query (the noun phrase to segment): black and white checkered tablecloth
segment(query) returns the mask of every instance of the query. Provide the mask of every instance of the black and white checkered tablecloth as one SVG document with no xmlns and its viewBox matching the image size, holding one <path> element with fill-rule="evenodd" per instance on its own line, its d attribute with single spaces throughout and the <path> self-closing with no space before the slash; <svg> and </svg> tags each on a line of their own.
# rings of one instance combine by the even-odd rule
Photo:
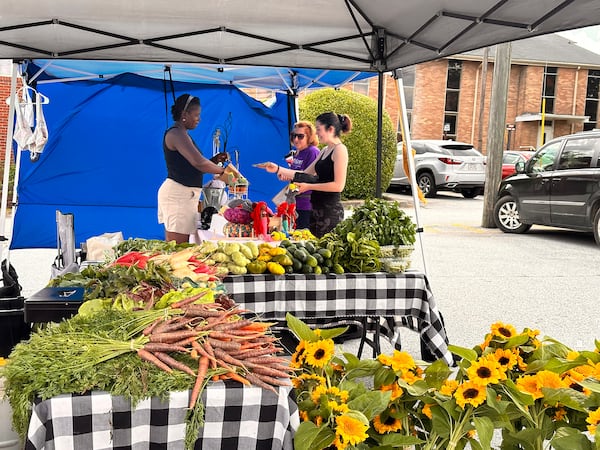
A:
<svg viewBox="0 0 600 450">
<path fill-rule="evenodd" d="M 404 326 L 420 332 L 422 341 L 437 358 L 444 359 L 448 364 L 453 365 L 452 355 L 448 350 L 448 341 L 444 327 L 426 276 L 418 272 L 406 272 L 401 274 L 379 273 L 329 275 L 299 274 L 275 275 L 270 274 L 231 276 L 224 278 L 223 283 L 228 293 L 240 304 L 267 320 L 284 321 L 287 311 L 299 319 L 320 318 L 349 318 L 354 317 L 385 318 L 383 332 L 393 341 L 396 328 Z M 391 330 L 385 327 L 386 323 L 391 324 Z"/>
<path fill-rule="evenodd" d="M 63 395 L 35 403 L 29 427 L 25 450 L 79 450 L 120 449 L 145 450 L 154 449 L 175 450 L 184 448 L 185 420 L 190 391 L 171 392 L 165 401 L 155 398 L 144 399 L 133 409 L 128 399 L 99 391 L 80 395 Z M 278 394 L 253 386 L 243 386 L 238 383 L 228 381 L 209 384 L 201 396 L 205 407 L 205 422 L 195 446 L 196 450 L 242 449 L 246 450 L 257 449 L 266 450 L 285 449 L 293 450 L 293 435 L 299 424 L 298 412 L 291 388 L 285 387 L 278 388 Z"/>
</svg>

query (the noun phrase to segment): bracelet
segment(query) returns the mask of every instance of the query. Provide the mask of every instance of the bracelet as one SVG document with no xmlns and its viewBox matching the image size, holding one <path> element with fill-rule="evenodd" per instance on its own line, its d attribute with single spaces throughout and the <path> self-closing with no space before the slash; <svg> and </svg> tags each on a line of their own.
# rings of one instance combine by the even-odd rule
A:
<svg viewBox="0 0 600 450">
<path fill-rule="evenodd" d="M 279 174 L 280 167 L 281 166 L 277 165 L 277 171 L 275 172 L 277 176 L 278 172 Z"/>
</svg>

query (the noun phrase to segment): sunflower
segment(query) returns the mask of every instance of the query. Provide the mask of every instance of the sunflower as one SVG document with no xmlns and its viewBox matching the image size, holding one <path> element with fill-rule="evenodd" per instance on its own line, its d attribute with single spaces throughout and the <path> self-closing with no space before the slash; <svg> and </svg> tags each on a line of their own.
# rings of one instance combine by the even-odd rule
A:
<svg viewBox="0 0 600 450">
<path fill-rule="evenodd" d="M 493 335 L 490 333 L 486 334 L 486 335 L 483 343 L 478 346 L 483 350 L 485 350 L 489 345 L 492 339 Z"/>
<path fill-rule="evenodd" d="M 391 366 L 392 364 L 392 357 L 389 355 L 384 354 L 380 354 L 377 356 L 377 360 L 383 365 L 387 366 Z"/>
<path fill-rule="evenodd" d="M 531 395 L 534 399 L 538 399 L 543 397 L 540 386 L 539 387 L 537 376 L 535 375 L 525 375 L 516 379 L 516 386 L 520 391 Z"/>
<path fill-rule="evenodd" d="M 327 396 L 328 400 L 329 401 L 333 400 L 339 403 L 347 403 L 349 396 L 349 392 L 345 390 L 341 390 L 335 386 L 328 388 L 324 385 L 319 385 L 312 391 L 311 396 L 313 403 L 318 404 L 320 400 L 323 395 Z"/>
<path fill-rule="evenodd" d="M 559 375 L 553 372 L 546 370 L 541 370 L 536 375 L 538 384 L 540 388 L 547 388 L 558 389 L 567 387 L 566 383 L 561 379 Z"/>
<path fill-rule="evenodd" d="M 335 349 L 333 339 L 325 339 L 314 342 L 310 342 L 306 344 L 305 356 L 305 360 L 308 365 L 321 368 L 328 364 L 334 354 Z"/>
<path fill-rule="evenodd" d="M 405 381 L 410 385 L 411 385 L 418 381 L 422 380 L 422 378 L 418 372 L 418 370 L 416 374 L 414 370 L 408 370 L 403 372 L 401 378 Z"/>
<path fill-rule="evenodd" d="M 301 340 L 297 346 L 294 353 L 291 358 L 290 366 L 293 368 L 300 368 L 302 365 L 305 359 L 306 341 Z"/>
<path fill-rule="evenodd" d="M 562 375 L 562 379 L 566 386 L 572 389 L 582 393 L 587 396 L 590 396 L 592 392 L 588 389 L 583 387 L 580 382 L 585 380 L 588 377 L 582 373 L 575 370 L 576 368 L 570 370 Z"/>
<path fill-rule="evenodd" d="M 397 372 L 398 371 L 405 371 L 415 369 L 416 365 L 414 360 L 412 356 L 406 352 L 395 350 L 392 358 L 391 365 L 392 369 Z"/>
<path fill-rule="evenodd" d="M 587 426 L 588 431 L 593 435 L 595 435 L 597 426 L 600 422 L 600 408 L 598 408 L 594 411 L 591 411 L 586 419 L 586 422 L 591 424 Z"/>
<path fill-rule="evenodd" d="M 383 385 L 378 389 L 385 392 L 386 391 L 391 391 L 392 393 L 389 401 L 393 401 L 399 398 L 403 395 L 403 389 L 399 386 L 397 382 L 393 382 L 392 384 L 388 385 Z"/>
<path fill-rule="evenodd" d="M 511 350 L 507 350 L 499 348 L 492 354 L 495 359 L 499 364 L 502 367 L 506 370 L 512 370 L 517 364 L 517 356 L 518 356 L 515 352 Z"/>
<path fill-rule="evenodd" d="M 486 397 L 486 387 L 471 381 L 467 381 L 458 386 L 457 390 L 455 391 L 454 396 L 458 405 L 464 410 L 465 405 L 469 404 L 475 407 L 479 406 L 485 401 Z"/>
<path fill-rule="evenodd" d="M 339 440 L 343 443 L 353 445 L 359 444 L 368 438 L 367 432 L 369 425 L 362 422 L 362 421 L 345 414 L 340 416 L 336 417 L 336 425 L 335 431 L 337 436 L 339 436 Z"/>
<path fill-rule="evenodd" d="M 504 369 L 496 359 L 493 357 L 482 357 L 475 361 L 471 365 L 467 370 L 467 374 L 470 380 L 483 386 L 490 384 L 496 384 L 501 380 L 506 379 L 506 374 Z"/>
<path fill-rule="evenodd" d="M 579 357 L 580 353 L 576 351 L 569 351 L 566 356 L 566 359 L 569 361 L 573 361 Z"/>
<path fill-rule="evenodd" d="M 306 422 L 304 421 L 309 421 L 308 411 L 299 410 L 299 416 L 301 420 L 301 421 Z"/>
<path fill-rule="evenodd" d="M 330 400 L 328 403 L 328 407 L 330 408 L 332 412 L 337 413 L 344 414 L 342 413 L 347 413 L 350 409 L 347 404 L 343 403 L 338 403 L 338 402 L 334 400 Z"/>
<path fill-rule="evenodd" d="M 376 415 L 373 420 L 373 426 L 376 431 L 381 434 L 392 432 L 396 432 L 402 429 L 402 421 L 389 415 L 384 419 L 382 420 L 381 415 Z"/>
<path fill-rule="evenodd" d="M 501 322 L 497 322 L 491 326 L 491 331 L 492 335 L 505 339 L 509 339 L 517 334 L 515 327 L 509 324 L 505 324 Z"/>
<path fill-rule="evenodd" d="M 423 415 L 424 415 L 431 420 L 432 419 L 432 415 L 431 406 L 433 406 L 433 404 L 425 404 L 422 409 L 422 411 Z"/>
<path fill-rule="evenodd" d="M 316 374 L 306 373 L 305 373 L 293 378 L 292 383 L 296 389 L 299 389 L 306 385 L 305 389 L 311 387 L 315 387 L 318 385 L 325 385 L 326 379 L 322 376 Z"/>
<path fill-rule="evenodd" d="M 555 421 L 563 421 L 564 419 L 567 415 L 567 411 L 563 408 L 557 408 L 554 414 L 553 419 Z"/>
<path fill-rule="evenodd" d="M 458 381 L 454 380 L 446 379 L 448 380 L 445 380 L 440 390 L 440 394 L 448 396 L 452 396 L 453 394 L 456 390 L 459 384 Z"/>
</svg>

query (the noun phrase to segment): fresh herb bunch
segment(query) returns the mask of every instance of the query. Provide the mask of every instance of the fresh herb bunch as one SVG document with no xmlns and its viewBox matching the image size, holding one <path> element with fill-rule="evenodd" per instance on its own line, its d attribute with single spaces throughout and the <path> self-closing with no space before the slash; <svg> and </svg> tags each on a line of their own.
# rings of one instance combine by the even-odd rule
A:
<svg viewBox="0 0 600 450">
<path fill-rule="evenodd" d="M 54 278 L 48 285 L 52 287 L 85 287 L 84 299 L 89 300 L 97 298 L 114 298 L 120 293 L 132 290 L 143 282 L 155 287 L 168 289 L 173 286 L 169 270 L 164 266 L 154 264 L 150 261 L 145 269 L 134 266 L 89 266 L 78 273 L 70 273 Z"/>
<path fill-rule="evenodd" d="M 362 206 L 356 207 L 351 216 L 347 218 L 338 224 L 333 231 L 340 236 L 345 236 L 350 232 L 354 233 L 356 240 L 363 238 L 369 240 L 374 240 L 378 242 L 380 246 L 393 245 L 410 245 L 414 244 L 416 237 L 416 226 L 408 215 L 401 208 L 397 201 L 387 201 L 380 199 L 367 199 Z"/>
<path fill-rule="evenodd" d="M 113 247 L 115 253 L 115 257 L 117 258 L 131 251 L 158 253 L 172 253 L 194 245 L 190 243 L 184 243 L 178 244 L 174 241 L 154 240 L 150 240 L 138 238 L 131 238 L 121 242 Z"/>
</svg>

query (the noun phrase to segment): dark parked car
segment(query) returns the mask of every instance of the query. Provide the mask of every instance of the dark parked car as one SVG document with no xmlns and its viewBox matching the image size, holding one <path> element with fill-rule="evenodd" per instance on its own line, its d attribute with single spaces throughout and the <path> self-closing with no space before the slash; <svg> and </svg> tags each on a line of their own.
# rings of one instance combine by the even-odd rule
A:
<svg viewBox="0 0 600 450">
<path fill-rule="evenodd" d="M 494 217 L 497 227 L 508 233 L 523 233 L 536 224 L 593 232 L 596 241 L 600 246 L 600 129 L 565 136 L 552 140 L 538 150 L 526 163 L 520 162 L 516 164 L 516 174 L 507 178 L 501 182 L 494 211 Z"/>
</svg>

